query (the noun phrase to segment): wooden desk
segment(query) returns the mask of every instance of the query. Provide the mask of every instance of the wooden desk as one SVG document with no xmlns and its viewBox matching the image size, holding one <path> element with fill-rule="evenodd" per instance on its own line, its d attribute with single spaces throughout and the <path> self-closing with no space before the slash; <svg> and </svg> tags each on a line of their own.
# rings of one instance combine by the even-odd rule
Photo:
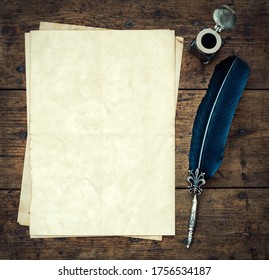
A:
<svg viewBox="0 0 269 280">
<path fill-rule="evenodd" d="M 269 259 L 269 253 L 269 38 L 268 34 L 269 20 L 269 1 L 249 0 L 232 1 L 239 17 L 236 27 L 230 31 L 223 31 L 226 43 L 218 55 L 210 65 L 204 66 L 188 52 L 188 46 L 203 26 L 214 27 L 212 16 L 213 10 L 224 1 L 202 1 L 198 0 L 180 1 L 176 0 L 122 1 L 118 0 L 70 1 L 14 1 L 1 0 L 0 18 L 1 26 L 0 49 L 0 78 L 1 148 L 0 159 L 1 163 L 0 186 L 0 259 Z M 176 34 L 185 38 L 176 120 L 176 237 L 164 237 L 162 242 L 148 241 L 122 237 L 96 238 L 29 239 L 28 229 L 16 223 L 27 131 L 26 120 L 24 33 L 38 28 L 39 21 L 47 21 L 119 29 L 176 29 Z M 223 59 L 232 54 L 238 55 L 250 64 L 252 73 L 233 121 L 226 148 L 223 164 L 213 179 L 208 182 L 199 203 L 198 220 L 194 241 L 191 248 L 187 250 L 184 244 L 186 237 L 192 198 L 187 189 L 188 153 L 194 117 L 199 103 L 204 95 L 215 65 Z"/>
</svg>

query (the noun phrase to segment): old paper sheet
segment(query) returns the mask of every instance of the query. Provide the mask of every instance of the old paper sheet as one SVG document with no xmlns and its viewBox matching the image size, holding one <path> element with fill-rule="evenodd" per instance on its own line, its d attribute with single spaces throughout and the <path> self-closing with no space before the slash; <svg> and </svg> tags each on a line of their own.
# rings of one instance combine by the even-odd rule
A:
<svg viewBox="0 0 269 280">
<path fill-rule="evenodd" d="M 30 226 L 30 212 L 31 190 L 30 165 L 29 150 L 29 137 L 26 144 L 25 156 L 21 189 L 20 201 L 18 215 L 18 221 L 21 225 Z M 181 61 L 182 57 L 183 45 L 183 38 L 179 37 L 176 37 L 176 49 L 175 74 L 175 87 L 176 97 L 178 92 L 178 87 L 180 76 Z M 93 29 L 97 29 L 93 27 L 88 27 L 73 25 L 55 23 L 45 22 L 40 22 L 40 30 L 66 30 Z M 30 90 L 29 82 L 30 72 L 29 74 L 30 64 L 29 58 L 30 56 L 30 34 L 25 34 L 25 48 L 26 56 L 25 54 L 26 64 L 26 73 L 27 97 L 27 110 L 29 107 L 29 98 L 28 98 Z M 29 113 L 28 111 L 27 116 L 28 120 L 29 119 Z M 178 105 L 176 101 L 175 106 Z M 29 124 L 29 120 L 27 122 Z"/>
<path fill-rule="evenodd" d="M 22 224 L 29 225 L 29 208 L 31 196 L 31 184 L 28 165 L 29 161 L 29 141 L 27 141 L 27 144 L 25 158 L 24 172 L 23 176 L 22 189 L 21 195 L 19 212 L 18 221 Z M 176 65 L 175 63 L 176 69 L 176 94 L 179 80 L 181 60 L 182 54 L 182 45 L 183 39 L 177 36 L 176 45 Z M 41 24 L 40 28 L 49 29 L 54 29 L 52 28 L 59 29 L 62 27 L 72 29 L 77 28 L 77 26 L 64 25 L 60 24 L 46 23 Z M 161 240 L 161 237 L 155 236 L 143 236 L 143 238 L 148 238 L 157 240 Z M 26 68 L 29 69 L 28 65 L 30 60 L 26 59 L 26 64 L 28 64 Z M 29 48 L 26 43 L 26 53 Z M 140 235 L 136 237 L 141 237 Z M 26 76 L 29 77 L 29 74 Z M 85 27 L 80 27 L 83 28 Z M 27 39 L 26 42 L 27 44 Z M 27 59 L 27 54 L 26 57 Z"/>
<path fill-rule="evenodd" d="M 24 164 L 23 175 L 21 190 L 20 202 L 18 216 L 18 221 L 21 225 L 30 226 L 30 212 L 31 190 L 30 164 L 29 142 L 29 138 L 28 136 L 26 147 Z M 30 88 L 29 81 L 30 75 L 29 71 L 30 67 L 30 32 L 25 35 L 25 41 L 26 63 L 26 69 L 27 99 L 27 110 L 29 111 L 29 106 Z M 162 236 L 152 235 L 145 236 L 139 235 L 141 236 L 125 236 L 127 237 L 147 239 L 153 240 L 160 241 L 162 240 Z M 40 235 L 38 236 L 30 236 L 33 238 L 49 238 L 58 237 L 60 236 Z M 29 112 L 27 114 L 27 125 L 29 122 Z M 55 27 L 62 24 L 51 24 Z M 65 26 L 66 29 L 66 25 Z"/>
<path fill-rule="evenodd" d="M 174 97 L 174 32 L 170 31 L 81 31 L 77 32 L 63 31 L 33 32 L 31 34 L 31 58 L 30 145 L 32 192 L 30 230 L 33 235 L 150 235 L 174 235 L 174 230 Z M 139 44 L 140 40 L 144 42 L 142 49 Z"/>
</svg>

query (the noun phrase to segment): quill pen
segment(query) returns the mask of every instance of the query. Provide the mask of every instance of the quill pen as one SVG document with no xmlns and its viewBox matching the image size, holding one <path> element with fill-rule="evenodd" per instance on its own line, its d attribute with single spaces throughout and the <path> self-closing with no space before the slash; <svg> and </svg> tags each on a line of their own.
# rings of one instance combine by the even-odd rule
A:
<svg viewBox="0 0 269 280">
<path fill-rule="evenodd" d="M 223 60 L 216 66 L 208 87 L 208 89 L 197 111 L 193 127 L 189 156 L 189 173 L 187 179 L 190 184 L 188 189 L 194 194 L 190 219 L 187 243 L 187 248 L 189 248 L 191 243 L 196 220 L 197 198 L 202 192 L 202 187 L 205 183 L 205 180 L 210 179 L 218 170 L 222 162 L 226 142 L 234 114 L 247 82 L 250 71 L 246 63 L 236 56 L 232 56 Z"/>
</svg>

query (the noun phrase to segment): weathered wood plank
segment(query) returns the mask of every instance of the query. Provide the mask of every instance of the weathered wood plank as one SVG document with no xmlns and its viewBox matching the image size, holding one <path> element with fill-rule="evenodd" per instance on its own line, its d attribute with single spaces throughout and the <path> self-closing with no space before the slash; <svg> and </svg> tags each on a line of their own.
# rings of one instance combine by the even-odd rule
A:
<svg viewBox="0 0 269 280">
<path fill-rule="evenodd" d="M 269 24 L 269 1 L 242 0 L 232 1 L 238 16 L 237 26 L 232 30 L 223 32 L 222 36 L 226 39 L 226 43 L 220 53 L 211 64 L 205 67 L 194 57 L 188 53 L 188 47 L 192 40 L 204 26 L 213 27 L 214 23 L 212 16 L 213 10 L 224 1 L 212 1 L 206 2 L 195 0 L 185 1 L 163 0 L 137 1 L 130 0 L 124 1 L 119 0 L 91 1 L 31 1 L 26 4 L 22 1 L 14 1 L 2 0 L 1 5 L 5 8 L 0 10 L 0 24 L 2 31 L 0 39 L 0 47 L 1 51 L 0 60 L 0 88 L 25 89 L 24 33 L 38 29 L 39 21 L 46 21 L 93 26 L 114 29 L 158 29 L 163 28 L 176 30 L 176 35 L 185 37 L 185 44 L 180 88 L 206 88 L 216 63 L 228 56 L 234 54 L 239 55 L 249 63 L 252 71 L 247 88 L 269 89 L 269 82 L 267 75 L 269 68 L 268 63 L 263 62 L 269 60 L 269 39 L 267 32 Z"/>
<path fill-rule="evenodd" d="M 16 221 L 19 201 L 19 193 L 27 133 L 25 92 L 21 90 L 0 91 L 0 227 L 0 259 L 269 259 L 269 253 L 269 125 L 269 81 L 268 77 L 269 45 L 268 29 L 269 23 L 269 2 L 260 0 L 239 0 L 231 1 L 237 13 L 238 19 L 237 25 L 233 30 L 221 32 L 227 42 L 211 65 L 204 66 L 188 52 L 188 46 L 203 26 L 213 27 L 212 12 L 217 5 L 224 4 L 222 0 L 213 1 L 137 0 L 52 1 L 15 1 L 1 0 L 0 21 L 1 30 L 0 41 L 0 89 L 25 89 L 24 33 L 38 29 L 39 21 L 46 21 L 93 26 L 116 29 L 154 29 L 167 28 L 176 30 L 176 34 L 185 38 L 180 88 L 178 102 L 176 122 L 176 237 L 165 237 L 162 242 L 131 239 L 121 237 L 99 238 L 29 239 L 27 228 L 19 226 Z M 188 166 L 188 155 L 192 126 L 196 110 L 206 90 L 188 90 L 192 89 L 206 89 L 215 65 L 230 54 L 239 55 L 249 63 L 252 71 L 247 87 L 249 90 L 245 92 L 237 110 L 229 136 L 222 166 L 215 176 L 207 184 L 203 194 L 199 199 L 198 221 L 193 246 L 187 251 L 184 244 L 186 236 L 192 198 L 187 189 L 186 177 Z"/>
<path fill-rule="evenodd" d="M 261 91 L 247 90 L 243 95 L 242 99 L 236 112 L 227 143 L 223 163 L 221 167 L 214 177 L 208 182 L 207 187 L 259 187 L 269 187 L 269 181 L 269 136 L 269 91 Z M 2 168 L 2 173 L 0 177 L 0 189 L 16 188 L 20 189 L 22 171 L 27 134 L 26 100 L 24 91 L 0 91 L 0 115 L 2 116 L 0 125 L 2 134 L 0 140 L 1 149 L 0 160 Z M 187 187 L 186 177 L 188 169 L 188 156 L 192 127 L 197 108 L 201 100 L 205 93 L 205 90 L 195 90 L 191 91 L 185 90 L 179 92 L 176 120 L 176 187 Z"/>
<path fill-rule="evenodd" d="M 139 240 L 123 237 L 91 238 L 30 239 L 28 235 L 28 228 L 20 226 L 16 221 L 18 207 L 19 191 L 0 191 L 1 206 L 0 211 L 0 259 L 269 259 L 269 193 L 268 189 L 232 189 L 228 190 L 206 190 L 199 199 L 198 218 L 197 225 L 192 246 L 188 251 L 185 247 L 185 242 L 192 198 L 187 190 L 176 190 L 176 236 L 164 237 L 162 242 Z"/>
</svg>

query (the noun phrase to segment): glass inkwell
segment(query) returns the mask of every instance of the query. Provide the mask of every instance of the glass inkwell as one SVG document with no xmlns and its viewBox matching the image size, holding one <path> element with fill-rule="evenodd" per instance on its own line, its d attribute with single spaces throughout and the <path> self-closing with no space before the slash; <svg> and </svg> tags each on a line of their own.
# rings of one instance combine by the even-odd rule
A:
<svg viewBox="0 0 269 280">
<path fill-rule="evenodd" d="M 236 23 L 236 15 L 234 11 L 230 6 L 226 5 L 221 5 L 215 9 L 213 14 L 213 18 L 215 22 L 215 25 L 214 29 L 205 27 L 199 32 L 197 36 L 192 42 L 189 49 L 191 53 L 197 56 L 204 64 L 208 64 L 214 57 L 220 49 L 224 44 L 224 40 L 221 37 L 219 33 L 224 30 L 228 30 L 233 28 Z"/>
</svg>

